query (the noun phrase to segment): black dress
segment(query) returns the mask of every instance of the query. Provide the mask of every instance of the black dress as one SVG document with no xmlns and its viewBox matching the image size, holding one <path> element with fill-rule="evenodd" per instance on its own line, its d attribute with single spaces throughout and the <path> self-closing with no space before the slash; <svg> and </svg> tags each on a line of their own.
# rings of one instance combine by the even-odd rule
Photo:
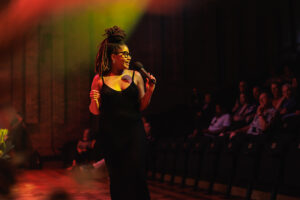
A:
<svg viewBox="0 0 300 200">
<path fill-rule="evenodd" d="M 125 89 L 121 91 L 116 91 L 105 84 L 103 79 L 103 86 L 100 92 L 101 96 L 100 109 L 100 130 L 98 139 L 102 147 L 106 164 L 108 168 L 110 179 L 110 191 L 112 200 L 130 199 L 145 200 L 150 199 L 146 181 L 145 168 L 145 130 L 141 118 L 139 98 L 139 92 L 137 87 L 134 82 L 134 70 L 133 72 L 131 84 Z"/>
</svg>

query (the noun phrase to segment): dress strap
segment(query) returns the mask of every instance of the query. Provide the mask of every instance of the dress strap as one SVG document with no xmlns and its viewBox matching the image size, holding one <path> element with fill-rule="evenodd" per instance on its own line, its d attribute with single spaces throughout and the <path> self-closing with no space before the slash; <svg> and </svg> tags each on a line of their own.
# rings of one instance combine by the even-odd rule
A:
<svg viewBox="0 0 300 200">
<path fill-rule="evenodd" d="M 134 80 L 135 70 L 133 70 L 132 81 Z"/>
<path fill-rule="evenodd" d="M 102 72 L 101 75 L 102 81 L 104 84 L 104 80 Z"/>
</svg>

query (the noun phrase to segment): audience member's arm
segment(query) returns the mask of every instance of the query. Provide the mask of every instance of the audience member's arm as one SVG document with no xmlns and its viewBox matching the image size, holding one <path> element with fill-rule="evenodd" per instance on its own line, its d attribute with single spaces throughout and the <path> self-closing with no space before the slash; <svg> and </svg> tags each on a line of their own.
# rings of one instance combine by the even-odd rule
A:
<svg viewBox="0 0 300 200">
<path fill-rule="evenodd" d="M 270 113 L 267 113 L 267 116 L 264 116 L 263 112 L 263 108 L 259 107 L 257 113 L 258 118 L 258 122 L 260 126 L 262 131 L 266 131 L 270 126 L 272 122 L 274 117 L 275 117 L 275 112 L 274 114 Z"/>
<path fill-rule="evenodd" d="M 246 126 L 245 126 L 239 129 L 235 130 L 231 132 L 229 138 L 230 136 L 230 139 L 238 134 L 247 132 L 250 126 L 248 125 Z"/>
<path fill-rule="evenodd" d="M 281 98 L 275 107 L 276 110 L 278 111 L 280 108 L 282 104 L 285 99 L 284 95 L 282 98 L 281 96 Z"/>
</svg>

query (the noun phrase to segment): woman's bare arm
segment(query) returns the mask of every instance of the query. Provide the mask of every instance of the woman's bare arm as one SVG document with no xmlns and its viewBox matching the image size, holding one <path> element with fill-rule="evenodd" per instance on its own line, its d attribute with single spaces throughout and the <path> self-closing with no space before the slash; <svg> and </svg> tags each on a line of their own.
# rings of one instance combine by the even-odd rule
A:
<svg viewBox="0 0 300 200">
<path fill-rule="evenodd" d="M 90 112 L 95 115 L 99 115 L 100 113 L 99 106 L 100 108 L 100 90 L 102 87 L 102 83 L 103 85 L 101 78 L 100 80 L 98 73 L 94 78 L 91 87 L 90 95 L 91 101 L 89 107 Z"/>
<path fill-rule="evenodd" d="M 146 90 L 145 92 L 144 86 L 144 82 L 142 77 L 140 73 L 139 72 L 135 72 L 136 74 L 135 73 L 137 80 L 137 85 L 139 90 L 140 104 L 140 109 L 141 111 L 145 110 L 148 106 L 151 100 L 152 95 L 155 88 L 155 84 L 150 83 L 148 79 L 147 80 L 146 86 Z M 152 75 L 151 77 L 154 79 L 155 79 Z"/>
</svg>

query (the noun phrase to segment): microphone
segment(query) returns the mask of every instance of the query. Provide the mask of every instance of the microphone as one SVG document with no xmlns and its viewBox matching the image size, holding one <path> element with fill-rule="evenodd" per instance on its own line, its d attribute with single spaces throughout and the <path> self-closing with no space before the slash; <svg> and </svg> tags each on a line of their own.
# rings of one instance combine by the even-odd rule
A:
<svg viewBox="0 0 300 200">
<path fill-rule="evenodd" d="M 156 80 L 152 79 L 151 77 L 148 73 L 144 68 L 142 63 L 138 61 L 134 63 L 135 68 L 139 71 L 150 80 L 151 83 L 156 84 Z"/>
</svg>

